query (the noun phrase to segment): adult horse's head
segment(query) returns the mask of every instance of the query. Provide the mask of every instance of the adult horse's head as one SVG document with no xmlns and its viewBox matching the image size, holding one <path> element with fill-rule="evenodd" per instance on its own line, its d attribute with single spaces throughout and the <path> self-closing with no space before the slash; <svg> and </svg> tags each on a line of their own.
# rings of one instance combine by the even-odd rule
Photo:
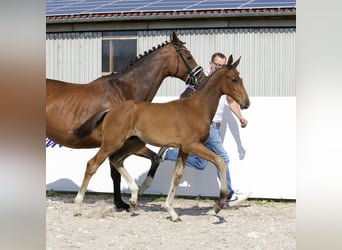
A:
<svg viewBox="0 0 342 250">
<path fill-rule="evenodd" d="M 233 64 L 233 59 L 232 55 L 230 55 L 226 68 L 228 69 L 226 73 L 226 79 L 228 79 L 228 83 L 223 85 L 223 92 L 225 93 L 229 93 L 229 97 L 230 96 L 239 104 L 241 109 L 247 109 L 250 105 L 250 103 L 249 98 L 244 86 L 242 78 L 240 78 L 240 74 L 238 70 L 236 69 L 240 61 L 241 57 L 235 62 Z"/>
<path fill-rule="evenodd" d="M 187 84 L 195 85 L 193 86 L 197 87 L 200 82 L 205 79 L 205 75 L 202 67 L 197 64 L 190 51 L 185 47 L 185 43 L 179 40 L 174 31 L 170 35 L 171 46 L 173 47 L 173 51 L 168 59 L 174 61 L 174 67 L 173 71 L 169 72 L 171 76 L 177 77 L 183 80 Z"/>
</svg>

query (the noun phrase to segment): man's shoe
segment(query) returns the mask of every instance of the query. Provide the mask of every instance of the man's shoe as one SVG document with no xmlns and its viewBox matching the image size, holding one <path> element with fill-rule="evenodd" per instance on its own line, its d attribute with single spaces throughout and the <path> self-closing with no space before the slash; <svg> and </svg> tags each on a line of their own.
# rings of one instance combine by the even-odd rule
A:
<svg viewBox="0 0 342 250">
<path fill-rule="evenodd" d="M 164 161 L 166 153 L 168 149 L 168 147 L 161 147 L 157 155 L 158 155 L 158 156 L 160 160 L 160 162 Z"/>
<path fill-rule="evenodd" d="M 236 190 L 230 199 L 227 199 L 227 203 L 229 207 L 231 207 L 235 206 L 241 202 L 248 199 L 248 198 L 251 194 L 251 192 L 242 193 L 240 192 L 236 192 Z"/>
</svg>

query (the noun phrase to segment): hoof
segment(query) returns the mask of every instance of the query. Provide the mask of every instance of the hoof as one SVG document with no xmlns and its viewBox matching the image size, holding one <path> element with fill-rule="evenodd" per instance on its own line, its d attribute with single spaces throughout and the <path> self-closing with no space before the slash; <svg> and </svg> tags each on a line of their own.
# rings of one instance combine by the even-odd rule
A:
<svg viewBox="0 0 342 250">
<path fill-rule="evenodd" d="M 73 215 L 76 216 L 81 216 L 82 215 L 81 212 L 81 208 L 79 204 L 75 204 L 73 210 Z"/>
<path fill-rule="evenodd" d="M 130 212 L 131 211 L 131 207 L 130 209 L 129 205 L 127 209 L 125 208 L 126 209 L 120 208 L 115 207 L 115 211 L 118 212 L 127 211 L 125 212 Z"/>
<path fill-rule="evenodd" d="M 80 211 L 76 210 L 74 210 L 73 214 L 76 218 L 76 216 L 81 216 L 82 214 Z"/>
<path fill-rule="evenodd" d="M 220 212 L 221 209 L 219 205 L 215 204 L 214 207 L 214 211 L 216 214 Z"/>
<path fill-rule="evenodd" d="M 137 202 L 135 201 L 131 201 L 130 199 L 130 208 L 133 210 L 137 210 Z"/>
<path fill-rule="evenodd" d="M 129 204 L 125 202 L 121 199 L 122 200 L 115 200 L 114 203 L 116 210 L 117 211 L 121 211 L 126 210 L 128 212 L 130 210 L 130 206 Z"/>
<path fill-rule="evenodd" d="M 176 219 L 172 219 L 172 222 L 181 222 L 182 221 L 178 216 Z"/>
</svg>

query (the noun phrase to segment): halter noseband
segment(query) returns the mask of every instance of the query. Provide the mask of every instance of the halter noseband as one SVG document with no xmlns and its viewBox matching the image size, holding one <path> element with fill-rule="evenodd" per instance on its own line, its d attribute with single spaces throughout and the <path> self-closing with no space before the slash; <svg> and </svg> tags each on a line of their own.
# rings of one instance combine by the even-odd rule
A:
<svg viewBox="0 0 342 250">
<path fill-rule="evenodd" d="M 180 50 L 188 50 L 184 48 L 179 48 L 176 44 L 172 43 L 175 49 L 176 49 L 176 53 L 178 54 L 178 63 L 176 73 L 174 74 L 175 76 L 178 72 L 179 68 L 179 56 L 180 56 L 186 66 L 188 75 L 185 81 L 186 84 L 188 85 L 192 85 L 197 89 L 199 84 L 198 77 L 197 77 L 203 69 L 201 66 L 197 66 L 193 69 L 191 69 L 191 68 L 180 52 Z"/>
</svg>

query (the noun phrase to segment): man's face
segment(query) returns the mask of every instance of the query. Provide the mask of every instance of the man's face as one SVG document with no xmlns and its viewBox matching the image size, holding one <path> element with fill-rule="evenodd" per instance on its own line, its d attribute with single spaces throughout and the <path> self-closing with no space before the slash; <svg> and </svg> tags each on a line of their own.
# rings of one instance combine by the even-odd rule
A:
<svg viewBox="0 0 342 250">
<path fill-rule="evenodd" d="M 226 58 L 223 58 L 216 56 L 213 61 L 210 61 L 210 71 L 213 72 L 220 68 L 221 68 L 226 65 Z"/>
</svg>

